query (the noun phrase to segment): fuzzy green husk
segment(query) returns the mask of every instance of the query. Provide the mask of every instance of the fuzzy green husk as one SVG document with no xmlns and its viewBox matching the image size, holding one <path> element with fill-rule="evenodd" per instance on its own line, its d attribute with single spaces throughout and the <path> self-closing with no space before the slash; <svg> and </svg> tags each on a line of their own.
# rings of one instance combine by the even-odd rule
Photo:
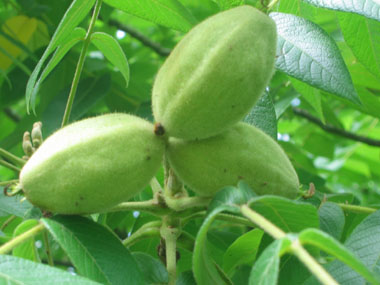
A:
<svg viewBox="0 0 380 285">
<path fill-rule="evenodd" d="M 155 120 L 163 125 L 168 135 L 189 140 L 206 138 L 219 133 L 241 120 L 250 110 L 263 92 L 273 74 L 277 39 L 276 26 L 272 19 L 258 10 L 250 6 L 242 6 L 220 13 L 207 19 L 192 29 L 176 46 L 159 71 L 154 83 L 152 101 Z"/>
<path fill-rule="evenodd" d="M 163 140 L 154 135 L 152 124 L 140 118 L 125 114 L 108 114 L 76 122 L 58 131 L 49 137 L 32 156 L 23 168 L 20 174 L 20 180 L 27 199 L 35 205 L 49 211 L 64 214 L 85 214 L 103 211 L 121 202 L 126 201 L 135 195 L 147 185 L 160 166 L 162 160 L 165 144 Z"/>
<path fill-rule="evenodd" d="M 260 130 L 245 123 L 239 123 L 222 134 L 201 141 L 188 141 L 173 138 L 169 140 L 169 144 L 167 152 L 170 164 L 178 176 L 193 190 L 201 196 L 212 196 L 219 190 L 225 186 L 236 186 L 239 180 L 243 179 L 259 195 L 270 194 L 293 198 L 297 195 L 299 184 L 297 175 L 290 161 L 280 146 L 271 138 Z"/>
</svg>

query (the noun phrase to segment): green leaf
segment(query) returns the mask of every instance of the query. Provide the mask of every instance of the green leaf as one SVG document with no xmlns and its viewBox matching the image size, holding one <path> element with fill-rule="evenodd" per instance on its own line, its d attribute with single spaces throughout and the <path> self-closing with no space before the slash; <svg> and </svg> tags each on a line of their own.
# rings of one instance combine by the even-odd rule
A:
<svg viewBox="0 0 380 285">
<path fill-rule="evenodd" d="M 50 54 L 61 44 L 65 41 L 68 36 L 72 33 L 74 29 L 83 19 L 88 13 L 93 6 L 96 0 L 74 0 L 66 12 L 59 24 L 49 44 L 32 73 L 28 81 L 26 91 L 26 97 L 27 109 L 29 113 L 30 106 L 34 112 L 35 108 L 35 102 L 38 90 L 35 85 L 39 74 L 42 67 L 44 63 L 47 59 Z"/>
<path fill-rule="evenodd" d="M 144 284 L 144 278 L 139 269 L 136 262 L 128 251 L 116 236 L 103 226 L 83 217 L 77 216 L 56 216 L 50 219 L 41 219 L 54 238 L 65 251 L 80 274 L 103 284 Z"/>
<path fill-rule="evenodd" d="M 128 86 L 129 79 L 130 75 L 128 62 L 123 50 L 116 39 L 109 35 L 105 33 L 100 32 L 96 32 L 91 35 L 91 41 L 104 55 L 115 67 L 117 67 L 122 74 L 126 82 L 126 86 Z"/>
<path fill-rule="evenodd" d="M 339 13 L 338 17 L 342 33 L 347 44 L 351 49 L 356 58 L 372 73 L 376 76 L 380 77 L 380 23 L 376 21 L 352 14 L 344 13 Z M 380 5 L 379 7 L 379 14 L 380 12 Z"/>
<path fill-rule="evenodd" d="M 315 6 L 340 11 L 356 13 L 364 16 L 370 18 L 380 21 L 380 3 L 376 0 L 354 0 L 356 1 L 348 0 L 333 1 L 329 0 L 303 0 L 306 2 Z"/>
<path fill-rule="evenodd" d="M 162 262 L 158 260 L 147 254 L 140 252 L 136 252 L 132 254 L 138 265 L 140 270 L 145 278 L 146 283 L 149 284 L 164 284 L 168 283 L 168 273 L 165 267 Z"/>
<path fill-rule="evenodd" d="M 216 3 L 217 3 L 221 11 L 222 10 L 227 10 L 237 6 L 244 5 L 245 0 L 212 0 Z"/>
<path fill-rule="evenodd" d="M 80 41 L 85 39 L 86 31 L 82 28 L 77 27 L 68 36 L 63 43 L 58 46 L 55 52 L 49 62 L 46 66 L 44 70 L 43 70 L 35 88 L 39 89 L 39 86 L 42 82 L 50 73 L 54 68 L 61 60 L 72 47 Z"/>
<path fill-rule="evenodd" d="M 20 257 L 25 259 L 29 259 L 29 260 L 38 262 L 39 258 L 37 250 L 35 246 L 35 237 L 33 236 L 14 248 L 12 252 L 13 256 Z M 13 238 L 25 232 L 38 225 L 39 224 L 37 220 L 25 220 L 17 226 L 13 233 Z"/>
<path fill-rule="evenodd" d="M 309 204 L 295 201 L 276 196 L 265 195 L 254 199 L 249 203 L 249 207 L 260 214 L 287 233 L 291 232 L 296 233 L 308 228 L 319 228 L 319 220 L 316 208 Z"/>
<path fill-rule="evenodd" d="M 313 86 L 358 104 L 360 104 L 358 96 L 355 90 L 349 73 L 337 46 L 333 40 L 321 27 L 310 21 L 293 15 L 281 13 L 271 13 L 270 17 L 276 22 L 278 35 L 277 52 L 276 68 L 295 78 L 300 80 Z"/>
<path fill-rule="evenodd" d="M 32 262 L 24 259 L 6 255 L 0 255 L 0 284 L 19 285 L 45 285 L 52 284 L 53 279 L 55 285 L 92 285 L 101 284 L 79 276 L 76 276 L 62 270 L 38 263 Z"/>
<path fill-rule="evenodd" d="M 296 91 L 300 93 L 307 102 L 313 107 L 321 121 L 325 124 L 325 119 L 324 117 L 321 99 L 321 95 L 319 90 L 313 87 L 294 78 L 290 77 L 289 78 L 293 86 L 296 90 Z"/>
<path fill-rule="evenodd" d="M 202 225 L 197 234 L 196 239 L 193 255 L 193 269 L 194 277 L 198 285 L 199 284 L 232 284 L 225 275 L 218 267 L 212 259 L 210 255 L 206 246 L 208 229 L 209 229 L 217 214 L 223 211 L 231 208 L 231 206 L 225 205 L 221 205 L 213 209 L 205 219 Z"/>
<path fill-rule="evenodd" d="M 325 233 L 316 229 L 307 229 L 299 234 L 299 241 L 303 244 L 309 244 L 315 246 L 329 254 L 344 262 L 367 279 L 372 284 L 379 284 L 379 279 L 368 269 L 367 264 L 365 264 L 346 248 L 341 244 L 333 238 Z M 333 276 L 340 284 L 352 284 L 353 279 L 351 275 L 349 278 L 344 277 L 342 270 L 338 270 L 338 267 L 332 265 L 328 270 Z M 341 263 L 333 263 L 345 266 Z M 367 248 L 367 253 L 371 249 Z M 379 252 L 377 252 L 377 256 L 379 256 Z M 352 271 L 352 273 L 358 274 L 356 273 Z M 362 232 L 360 235 L 363 236 Z M 347 267 L 347 269 L 352 270 Z"/>
<path fill-rule="evenodd" d="M 111 6 L 133 15 L 137 16 L 141 18 L 152 22 L 158 24 L 181 31 L 186 32 L 196 23 L 196 21 L 192 14 L 177 0 L 131 0 L 127 1 L 121 0 L 105 0 L 104 2 Z"/>
<path fill-rule="evenodd" d="M 330 202 L 325 202 L 318 210 L 320 222 L 320 229 L 333 237 L 339 241 L 342 235 L 345 222 L 345 217 L 343 212 L 341 208 L 337 204 Z"/>
<path fill-rule="evenodd" d="M 273 102 L 271 97 L 268 92 L 264 92 L 264 93 L 256 104 L 252 109 L 249 114 L 245 117 L 243 121 L 254 126 L 258 127 L 270 136 L 275 140 L 277 140 L 277 121 L 276 114 Z"/>
<path fill-rule="evenodd" d="M 252 268 L 249 279 L 249 285 L 270 285 L 277 284 L 279 272 L 280 256 L 290 247 L 291 243 L 290 241 L 286 236 L 284 239 L 276 240 L 265 249 L 257 260 Z"/>
<path fill-rule="evenodd" d="M 21 202 L 22 197 L 18 196 L 9 197 L 4 195 L 3 191 L 0 191 L 0 217 L 4 216 L 13 215 L 20 217 L 25 217 L 26 214 L 34 207 L 27 201 L 25 201 Z"/>
<path fill-rule="evenodd" d="M 368 269 L 374 270 L 378 261 L 380 258 L 380 211 L 377 211 L 366 218 L 356 227 L 346 241 L 345 246 L 352 251 L 352 253 L 360 259 Z M 339 283 L 344 284 L 352 284 L 356 282 L 355 284 L 364 284 L 363 278 L 357 273 L 340 261 L 335 261 L 330 265 L 328 266 L 328 270 Z M 379 282 L 372 284 L 380 284 Z"/>
<path fill-rule="evenodd" d="M 223 259 L 223 270 L 229 274 L 235 267 L 244 264 L 252 264 L 256 257 L 262 237 L 264 233 L 261 229 L 254 229 L 242 235 L 233 242 L 229 247 L 225 253 Z"/>
<path fill-rule="evenodd" d="M 239 208 L 236 206 L 247 203 L 251 198 L 257 196 L 253 191 L 243 180 L 238 183 L 238 188 L 230 186 L 225 187 L 216 194 L 210 203 L 208 207 L 208 213 L 220 207 L 224 207 L 224 210 L 227 210 L 231 212 L 239 213 Z"/>
</svg>

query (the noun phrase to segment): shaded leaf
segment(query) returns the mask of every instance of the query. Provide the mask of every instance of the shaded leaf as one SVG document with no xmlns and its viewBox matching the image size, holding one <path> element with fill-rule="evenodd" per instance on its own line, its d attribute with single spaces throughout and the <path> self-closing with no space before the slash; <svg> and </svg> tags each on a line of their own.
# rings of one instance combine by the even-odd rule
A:
<svg viewBox="0 0 380 285">
<path fill-rule="evenodd" d="M 268 92 L 264 92 L 264 93 L 256 104 L 252 109 L 249 114 L 245 117 L 243 121 L 247 123 L 257 127 L 262 130 L 270 136 L 275 140 L 277 140 L 277 122 L 276 113 L 272 99 Z"/>
<path fill-rule="evenodd" d="M 78 216 L 56 216 L 51 219 L 42 219 L 42 221 L 55 239 L 65 251 L 80 274 L 103 284 L 143 284 L 143 276 L 138 268 L 137 264 L 129 252 L 122 244 L 120 240 L 112 233 L 104 227 L 88 219 Z"/>
<path fill-rule="evenodd" d="M 342 33 L 347 44 L 351 49 L 356 58 L 372 73 L 378 77 L 380 77 L 380 23 L 373 20 L 356 15 L 345 13 L 339 13 L 338 17 Z M 379 14 L 380 16 L 380 9 Z"/>
<path fill-rule="evenodd" d="M 319 220 L 316 208 L 309 204 L 295 201 L 276 196 L 265 195 L 254 199 L 249 203 L 249 207 L 266 218 L 267 219 L 286 232 L 291 232 L 296 233 L 307 228 L 319 228 Z"/>
<path fill-rule="evenodd" d="M 257 260 L 252 268 L 249 279 L 249 285 L 272 285 L 277 283 L 279 272 L 280 256 L 290 247 L 291 243 L 287 236 L 286 238 L 275 241 L 271 244 L 265 249 Z"/>
<path fill-rule="evenodd" d="M 147 284 L 164 284 L 168 283 L 168 273 L 165 267 L 161 261 L 156 259 L 149 255 L 141 252 L 134 252 L 132 255 L 136 261 L 144 277 Z"/>
<path fill-rule="evenodd" d="M 254 229 L 242 235 L 238 238 L 231 244 L 227 250 L 224 255 L 223 262 L 223 268 L 228 274 L 237 266 L 244 264 L 252 264 L 256 257 L 261 240 L 264 233 L 261 229 Z"/>
<path fill-rule="evenodd" d="M 152 22 L 171 28 L 185 32 L 189 30 L 196 22 L 195 18 L 191 14 L 179 1 L 175 0 L 131 0 L 127 1 L 121 0 L 105 0 L 104 2 L 111 6 L 131 14 Z"/>
<path fill-rule="evenodd" d="M 339 241 L 342 235 L 345 222 L 345 217 L 341 207 L 334 203 L 326 202 L 320 207 L 318 211 L 320 223 L 320 229 L 333 237 Z"/>
<path fill-rule="evenodd" d="M 348 0 L 333 1 L 329 0 L 303 0 L 308 3 L 319 7 L 342 11 L 347 12 L 351 12 L 355 13 L 380 21 L 380 3 L 376 0 L 354 0 L 356 1 Z"/>
<path fill-rule="evenodd" d="M 25 217 L 26 214 L 34 207 L 27 201 L 25 201 L 21 202 L 22 197 L 18 196 L 9 197 L 4 195 L 3 191 L 0 191 L 0 217 L 3 216 L 14 215 L 20 217 Z"/>
<path fill-rule="evenodd" d="M 35 102 L 38 90 L 35 85 L 39 74 L 42 67 L 44 63 L 50 54 L 62 43 L 66 40 L 66 37 L 70 35 L 75 27 L 79 24 L 88 13 L 93 6 L 96 0 L 74 0 L 70 6 L 61 20 L 49 44 L 32 73 L 28 81 L 26 91 L 26 97 L 27 109 L 29 113 L 30 106 L 34 112 L 35 106 Z"/>
<path fill-rule="evenodd" d="M 104 55 L 115 67 L 117 67 L 122 74 L 126 82 L 126 86 L 128 86 L 129 78 L 130 75 L 128 62 L 123 50 L 116 39 L 109 35 L 105 33 L 100 32 L 96 32 L 91 35 L 91 41 Z"/>
<path fill-rule="evenodd" d="M 346 277 L 341 275 L 342 271 L 337 269 L 342 265 L 351 271 L 356 274 L 360 273 L 372 284 L 380 284 L 380 280 L 368 269 L 367 264 L 364 264 L 362 260 L 358 259 L 355 255 L 333 238 L 323 232 L 316 229 L 307 229 L 299 234 L 299 239 L 302 244 L 310 244 L 315 246 L 332 255 L 338 259 L 344 262 L 359 273 L 355 272 L 341 262 L 333 262 L 332 266 L 328 266 L 328 270 L 333 276 L 340 284 L 353 284 L 354 280 L 353 276 Z M 377 253 L 377 257 L 380 255 Z M 337 266 L 335 265 L 340 264 Z M 361 278 L 360 276 L 357 277 Z"/>
<path fill-rule="evenodd" d="M 205 219 L 202 225 L 197 234 L 195 244 L 193 255 L 193 271 L 195 279 L 198 284 L 231 284 L 231 282 L 225 275 L 217 266 L 211 257 L 206 246 L 207 242 L 207 232 L 215 218 L 217 214 L 225 210 L 227 210 L 232 207 L 225 205 L 221 205 L 213 209 Z"/>
<path fill-rule="evenodd" d="M 33 235 L 32 237 L 26 240 L 22 243 L 14 248 L 13 247 L 12 255 L 33 261 L 39 261 L 39 258 L 37 250 L 35 246 L 35 238 Z M 39 224 L 37 220 L 25 220 L 17 226 L 13 233 L 13 238 L 25 232 L 38 225 Z"/>
<path fill-rule="evenodd" d="M 6 255 L 0 255 L 0 284 L 19 285 L 45 285 L 52 284 L 52 280 L 54 280 L 54 284 L 61 285 L 92 285 L 101 284 L 79 276 L 76 276 L 62 270 L 38 263 L 32 262 L 24 259 Z"/>
<path fill-rule="evenodd" d="M 322 29 L 314 23 L 303 18 L 288 14 L 280 13 L 271 13 L 270 17 L 276 22 L 278 35 L 277 52 L 276 68 L 306 83 L 356 103 L 360 103 L 349 73 L 337 46 L 331 37 Z"/>
</svg>

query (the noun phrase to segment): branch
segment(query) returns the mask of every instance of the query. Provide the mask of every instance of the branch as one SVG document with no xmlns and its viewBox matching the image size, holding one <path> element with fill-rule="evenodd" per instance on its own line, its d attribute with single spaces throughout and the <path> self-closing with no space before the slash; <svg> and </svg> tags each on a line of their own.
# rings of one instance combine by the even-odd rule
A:
<svg viewBox="0 0 380 285">
<path fill-rule="evenodd" d="M 304 118 L 313 123 L 317 125 L 324 130 L 330 133 L 332 133 L 349 139 L 352 140 L 364 143 L 368 145 L 379 147 L 380 147 L 380 140 L 377 140 L 357 135 L 353 133 L 346 131 L 342 129 L 329 124 L 325 124 L 317 118 L 312 115 L 306 111 L 298 108 L 293 107 L 293 111 L 296 115 Z"/>
<path fill-rule="evenodd" d="M 144 45 L 150 48 L 154 51 L 161 56 L 165 57 L 169 55 L 171 51 L 171 49 L 163 47 L 159 44 L 153 41 L 138 31 L 133 28 L 123 24 L 115 20 L 109 20 L 108 24 L 117 28 L 118 29 L 123 31 L 127 33 L 132 37 L 136 39 L 142 43 Z"/>
<path fill-rule="evenodd" d="M 10 108 L 6 108 L 3 110 L 4 112 L 7 116 L 8 117 L 15 122 L 17 122 L 21 121 L 21 117 L 15 112 Z"/>
</svg>

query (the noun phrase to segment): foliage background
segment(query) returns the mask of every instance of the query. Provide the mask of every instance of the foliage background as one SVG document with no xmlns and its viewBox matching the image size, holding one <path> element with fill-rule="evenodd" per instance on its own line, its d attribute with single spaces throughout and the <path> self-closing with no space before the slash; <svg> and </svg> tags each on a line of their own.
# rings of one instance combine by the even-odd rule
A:
<svg viewBox="0 0 380 285">
<path fill-rule="evenodd" d="M 292 14 L 314 23 L 319 27 L 292 21 L 291 17 L 282 19 L 281 36 L 285 41 L 278 55 L 277 70 L 266 93 L 274 104 L 263 108 L 261 115 L 253 121 L 269 132 L 277 132 L 277 139 L 287 153 L 296 169 L 305 191 L 312 182 L 318 191 L 310 201 L 319 207 L 326 194 L 333 200 L 377 208 L 380 204 L 380 33 L 379 2 L 359 1 L 371 5 L 372 9 L 358 9 L 349 6 L 321 8 L 329 1 L 280 0 L 271 11 Z M 129 13 L 113 8 L 119 2 L 110 0 L 104 2 L 95 28 L 95 32 L 104 32 L 116 38 L 128 59 L 130 75 L 128 87 L 123 76 L 104 56 L 95 46 L 91 45 L 85 64 L 74 105 L 71 121 L 104 113 L 115 112 L 128 112 L 152 120 L 150 96 L 153 82 L 156 73 L 170 51 L 192 25 L 224 9 L 244 3 L 264 9 L 260 1 L 246 0 L 225 1 L 199 0 L 180 0 L 184 10 L 182 14 L 176 15 L 149 5 L 148 1 L 141 6 L 145 14 L 138 11 L 138 1 L 129 1 L 134 5 L 134 9 L 125 8 Z M 19 156 L 23 156 L 21 144 L 23 132 L 31 129 L 35 121 L 43 121 L 43 133 L 45 137 L 60 127 L 68 95 L 81 48 L 81 43 L 76 44 L 64 57 L 42 84 L 36 98 L 35 112 L 27 113 L 26 87 L 29 77 L 42 55 L 71 1 L 25 0 L 5 0 L 0 3 L 0 147 Z M 153 220 L 151 216 L 143 214 L 136 217 L 131 213 L 127 215 L 112 214 L 107 219 L 107 225 L 123 237 L 138 228 L 145 222 Z M 220 255 L 242 232 L 233 233 L 215 228 L 209 236 L 214 246 L 214 256 Z M 355 227 L 366 215 L 347 215 L 340 239 L 343 243 Z M 158 239 L 153 239 L 148 243 L 136 244 L 133 249 L 154 255 Z M 178 266 L 180 271 L 191 270 L 191 253 L 184 251 Z M 0 182 L 17 178 L 17 173 L 0 166 Z M 5 236 L 10 235 L 22 219 L 17 217 L 4 232 Z M 78 24 L 86 30 L 90 20 L 88 16 Z M 137 200 L 149 197 L 149 188 Z M 199 222 L 192 225 L 194 232 L 200 226 Z M 1 215 L 0 222 L 7 220 L 8 215 Z M 325 47 L 332 47 L 325 53 Z"/>
</svg>

